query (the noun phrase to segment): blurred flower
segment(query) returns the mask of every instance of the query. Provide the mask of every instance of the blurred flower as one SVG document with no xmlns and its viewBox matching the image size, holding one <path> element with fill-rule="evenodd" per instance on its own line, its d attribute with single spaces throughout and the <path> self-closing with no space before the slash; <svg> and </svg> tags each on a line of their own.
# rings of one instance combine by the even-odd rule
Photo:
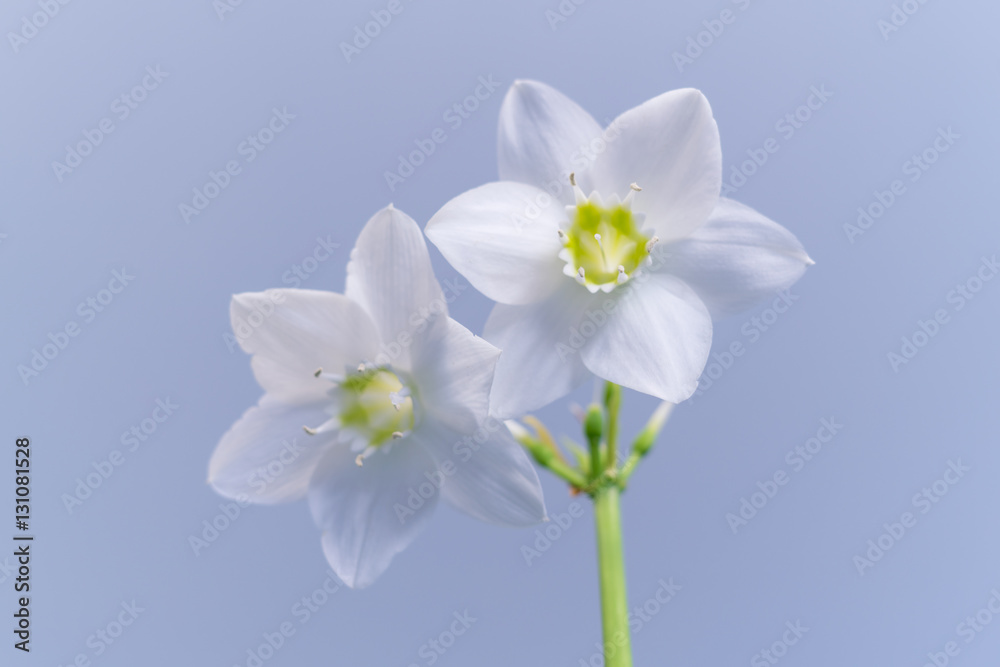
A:
<svg viewBox="0 0 1000 667">
<path fill-rule="evenodd" d="M 251 353 L 254 376 L 267 393 L 222 438 L 209 463 L 209 481 L 219 493 L 230 498 L 245 494 L 257 503 L 275 503 L 307 497 L 315 521 L 322 531 L 322 548 L 331 566 L 349 587 L 364 587 L 376 579 L 423 528 L 439 495 L 478 519 L 504 524 L 529 525 L 545 518 L 539 479 L 525 454 L 503 425 L 488 416 L 489 392 L 499 351 L 448 317 L 446 299 L 433 273 L 424 239 L 414 220 L 390 206 L 376 214 L 362 230 L 348 266 L 345 295 L 313 290 L 285 289 L 235 295 L 230 314 L 244 351 Z"/>
<path fill-rule="evenodd" d="M 722 159 L 717 127 L 707 100 L 697 89 L 666 92 L 621 115 L 603 130 L 587 112 L 551 86 L 520 80 L 508 91 L 499 116 L 499 181 L 475 188 L 448 202 L 430 221 L 425 231 L 449 262 L 480 291 L 498 303 L 485 326 L 484 337 L 502 349 L 493 390 L 494 414 L 510 418 L 542 406 L 570 392 L 592 374 L 675 404 L 691 396 L 710 353 L 713 317 L 734 313 L 795 282 L 812 262 L 797 239 L 784 228 L 746 206 L 721 197 Z"/>
</svg>

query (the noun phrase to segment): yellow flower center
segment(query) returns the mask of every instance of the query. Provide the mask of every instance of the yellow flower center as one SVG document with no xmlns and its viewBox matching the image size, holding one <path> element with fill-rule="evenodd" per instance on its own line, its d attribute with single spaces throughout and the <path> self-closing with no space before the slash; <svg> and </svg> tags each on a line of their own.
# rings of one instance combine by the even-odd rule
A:
<svg viewBox="0 0 1000 667">
<path fill-rule="evenodd" d="M 409 433 L 413 428 L 415 420 L 413 399 L 408 388 L 394 372 L 384 368 L 366 368 L 348 376 L 339 386 L 341 410 L 339 420 L 341 428 L 350 429 L 367 441 L 370 447 L 377 447 L 393 439 L 398 439 Z"/>
<path fill-rule="evenodd" d="M 624 202 L 604 206 L 584 197 L 578 189 L 578 204 L 571 209 L 571 219 L 567 228 L 559 231 L 564 247 L 559 256 L 566 262 L 564 273 L 573 277 L 592 292 L 602 291 L 609 292 L 617 286 L 626 282 L 649 256 L 651 249 L 658 239 L 642 232 L 640 228 L 643 216 L 631 210 L 632 194 L 639 189 L 634 185 L 633 191 Z"/>
</svg>

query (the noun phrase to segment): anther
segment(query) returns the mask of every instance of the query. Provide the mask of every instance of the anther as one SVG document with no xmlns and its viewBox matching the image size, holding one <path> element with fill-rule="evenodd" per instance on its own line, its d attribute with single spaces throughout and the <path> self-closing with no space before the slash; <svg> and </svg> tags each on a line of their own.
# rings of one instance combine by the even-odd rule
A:
<svg viewBox="0 0 1000 667">
<path fill-rule="evenodd" d="M 648 240 L 645 246 L 645 252 L 650 253 L 655 245 L 659 242 L 659 238 L 655 235 L 650 239 Z"/>
<path fill-rule="evenodd" d="M 574 192 L 575 198 L 577 205 L 584 204 L 587 200 L 587 198 L 576 182 L 575 173 L 571 172 L 569 176 L 570 183 Z"/>
<path fill-rule="evenodd" d="M 361 453 L 356 456 L 355 461 L 356 465 L 360 467 L 363 466 L 363 461 L 376 451 L 374 446 L 367 446 Z"/>
<path fill-rule="evenodd" d="M 585 283 L 585 269 L 582 267 L 580 267 L 577 272 L 576 279 L 578 283 L 583 284 Z"/>
</svg>

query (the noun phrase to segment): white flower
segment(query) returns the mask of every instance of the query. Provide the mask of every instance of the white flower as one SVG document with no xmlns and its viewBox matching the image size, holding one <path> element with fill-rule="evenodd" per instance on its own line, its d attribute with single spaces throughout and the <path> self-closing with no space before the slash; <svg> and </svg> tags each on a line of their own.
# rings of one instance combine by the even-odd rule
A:
<svg viewBox="0 0 1000 667">
<path fill-rule="evenodd" d="M 333 570 L 351 588 L 369 585 L 421 531 L 439 495 L 475 518 L 503 524 L 528 525 L 545 517 L 540 485 L 532 464 L 504 426 L 488 416 L 489 392 L 499 351 L 448 317 L 446 299 L 434 276 L 421 230 L 411 218 L 390 206 L 376 214 L 362 230 L 348 266 L 345 295 L 313 290 L 285 289 L 235 295 L 230 306 L 233 326 L 244 350 L 252 355 L 254 376 L 267 393 L 222 437 L 209 464 L 209 481 L 220 494 L 233 498 L 248 496 L 254 503 L 274 503 L 307 497 L 315 522 L 322 531 L 322 548 Z"/>
<path fill-rule="evenodd" d="M 592 374 L 676 404 L 693 394 L 711 348 L 712 318 L 736 312 L 795 282 L 812 262 L 793 234 L 750 208 L 721 196 L 722 160 L 717 127 L 705 96 L 693 88 L 667 92 L 622 114 L 605 129 L 569 98 L 542 83 L 518 80 L 510 89 L 501 108 L 499 127 L 499 181 L 478 187 L 451 200 L 430 221 L 425 232 L 449 262 L 480 291 L 498 303 L 486 324 L 484 337 L 502 348 L 493 391 L 494 413 L 502 417 L 518 416 L 567 394 Z"/>
</svg>

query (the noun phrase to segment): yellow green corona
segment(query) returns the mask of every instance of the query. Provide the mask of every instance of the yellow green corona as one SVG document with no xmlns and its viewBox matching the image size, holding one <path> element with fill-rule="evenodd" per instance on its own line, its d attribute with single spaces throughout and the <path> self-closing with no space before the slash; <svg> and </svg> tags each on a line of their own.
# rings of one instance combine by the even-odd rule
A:
<svg viewBox="0 0 1000 667">
<path fill-rule="evenodd" d="M 651 246 L 656 240 L 640 231 L 639 222 L 627 202 L 605 207 L 587 200 L 578 203 L 569 227 L 562 234 L 564 249 L 560 256 L 567 262 L 565 272 L 574 277 L 593 291 L 600 289 L 608 291 L 625 282 L 648 256 Z"/>
<path fill-rule="evenodd" d="M 413 399 L 408 389 L 396 374 L 389 370 L 381 368 L 366 368 L 345 378 L 339 387 L 341 405 L 340 426 L 351 430 L 365 439 L 371 447 L 377 447 L 393 439 L 402 437 L 413 429 L 415 420 Z"/>
</svg>

